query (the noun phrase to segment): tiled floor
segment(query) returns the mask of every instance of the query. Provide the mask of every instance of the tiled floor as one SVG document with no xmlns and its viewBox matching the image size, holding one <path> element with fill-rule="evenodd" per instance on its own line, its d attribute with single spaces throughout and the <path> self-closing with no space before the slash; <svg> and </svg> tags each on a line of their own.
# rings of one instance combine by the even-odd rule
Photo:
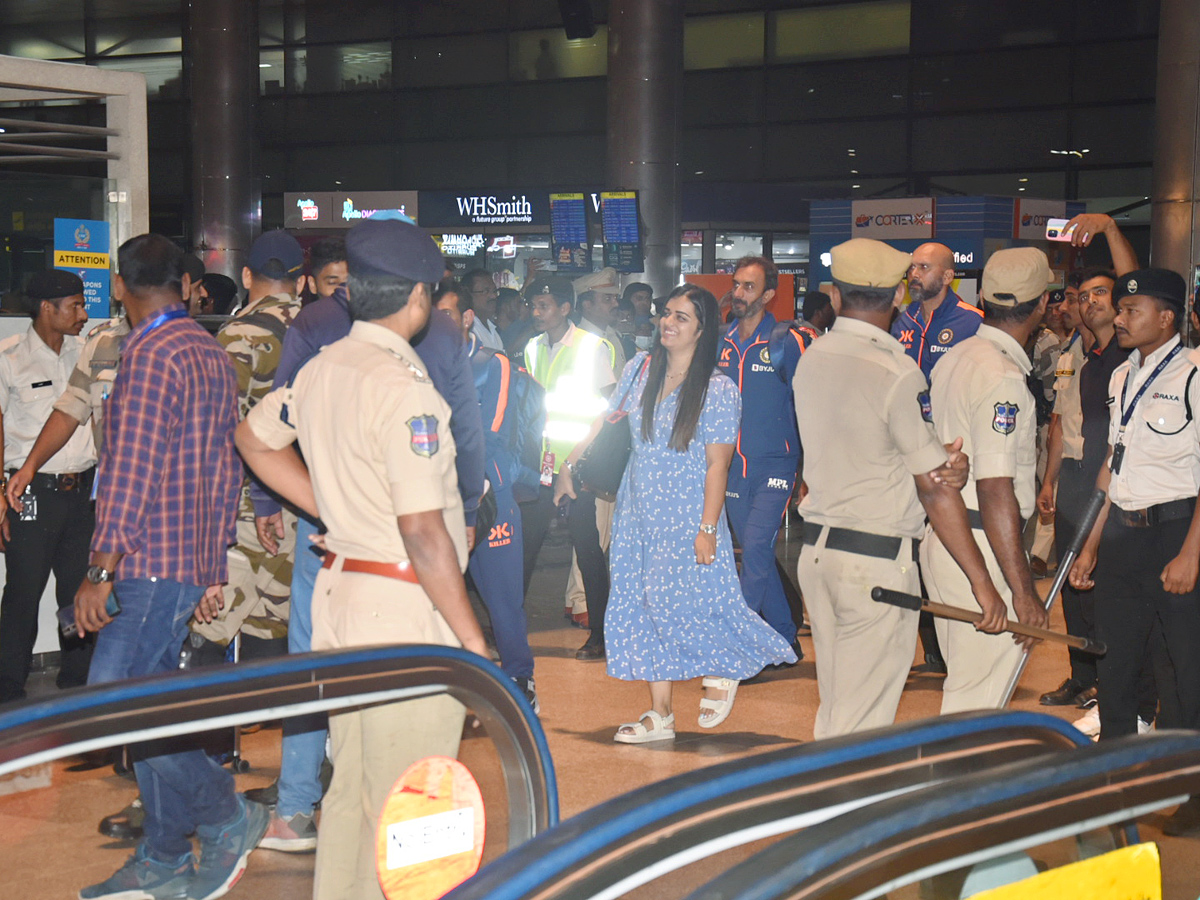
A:
<svg viewBox="0 0 1200 900">
<path fill-rule="evenodd" d="M 565 818 L 609 798 L 675 774 L 810 739 L 817 696 L 810 641 L 802 640 L 810 660 L 739 690 L 735 710 L 727 723 L 710 733 L 694 725 L 700 690 L 699 681 L 678 686 L 675 694 L 679 736 L 673 744 L 630 746 L 612 743 L 614 728 L 648 708 L 644 687 L 607 679 L 602 663 L 579 663 L 572 657 L 586 633 L 564 625 L 560 590 L 565 577 L 565 554 L 560 544 L 547 547 L 531 599 L 531 639 L 537 660 L 536 676 L 544 724 L 558 775 L 562 813 Z M 114 774 L 110 767 L 76 772 L 78 760 L 66 760 L 30 775 L 26 789 L 0 796 L 0 900 L 46 900 L 73 897 L 80 886 L 105 878 L 124 860 L 131 847 L 107 841 L 95 831 L 100 817 L 120 809 L 135 794 L 133 783 Z M 309 897 L 313 857 L 257 850 L 245 879 L 228 896 L 269 900 Z M 1166 898 L 1186 900 L 1200 896 L 1200 840 L 1161 838 L 1162 815 L 1152 815 L 1142 823 L 1143 839 L 1160 841 L 1164 859 Z M 1037 696 L 1062 680 L 1066 655 L 1059 647 L 1037 647 L 1013 704 L 1018 709 L 1038 709 Z M 237 779 L 242 789 L 268 783 L 278 771 L 279 730 L 268 728 L 244 737 L 243 752 L 253 769 Z M 937 715 L 941 679 L 926 674 L 912 675 L 898 713 L 901 721 Z M 466 739 L 462 756 L 484 785 L 486 803 L 501 804 L 490 743 L 483 734 Z M 654 883 L 636 894 L 652 900 L 680 895 L 681 884 Z M 485 860 L 504 851 L 504 829 L 491 828 Z M 1074 709 L 1049 710 L 1067 719 L 1079 715 Z M 0 791 L 17 787 L 0 781 Z"/>
</svg>

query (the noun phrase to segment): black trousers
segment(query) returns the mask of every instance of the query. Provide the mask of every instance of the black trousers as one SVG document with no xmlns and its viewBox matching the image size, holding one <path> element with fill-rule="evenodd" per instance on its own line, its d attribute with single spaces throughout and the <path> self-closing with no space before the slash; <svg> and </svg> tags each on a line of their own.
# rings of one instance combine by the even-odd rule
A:
<svg viewBox="0 0 1200 900">
<path fill-rule="evenodd" d="M 607 558 L 601 547 L 596 521 L 595 495 L 587 491 L 577 489 L 577 498 L 571 502 L 567 516 L 567 526 L 578 564 L 587 602 L 589 621 L 593 637 L 599 641 L 603 638 L 603 626 L 610 585 Z M 524 547 L 524 587 L 527 594 L 539 553 L 549 528 L 552 517 L 557 514 L 551 488 L 541 487 L 537 500 L 521 505 Z"/>
<path fill-rule="evenodd" d="M 1098 663 L 1102 740 L 1135 733 L 1140 694 L 1144 687 L 1144 666 L 1149 660 L 1158 689 L 1162 711 L 1159 721 L 1161 726 L 1200 729 L 1200 589 L 1184 594 L 1167 593 L 1160 582 L 1161 571 L 1180 551 L 1191 521 L 1182 519 L 1144 528 L 1131 528 L 1118 523 L 1111 514 L 1100 545 L 1095 576 L 1095 617 L 1097 637 L 1106 643 L 1109 651 Z"/>
<path fill-rule="evenodd" d="M 0 703 L 23 699 L 37 635 L 39 603 L 52 571 L 56 580 L 56 600 L 59 608 L 73 605 L 75 594 L 85 575 L 89 558 L 89 546 L 94 526 L 94 507 L 90 497 L 91 478 L 70 492 L 35 488 L 37 513 L 35 521 L 23 521 L 11 508 L 8 513 L 10 536 L 6 552 L 7 579 L 0 602 Z M 95 635 L 80 640 L 77 636 L 65 637 L 59 632 L 61 659 L 57 685 L 62 688 L 86 685 Z"/>
<path fill-rule="evenodd" d="M 1060 563 L 1078 527 L 1088 500 L 1095 488 L 1096 472 L 1085 470 L 1080 461 L 1063 458 L 1060 472 L 1056 501 L 1055 528 L 1055 549 Z M 1062 605 L 1067 632 L 1073 636 L 1095 638 L 1094 591 L 1078 592 L 1065 581 L 1062 588 Z M 1069 652 L 1071 676 L 1086 689 L 1097 682 L 1097 658 L 1072 648 Z"/>
</svg>

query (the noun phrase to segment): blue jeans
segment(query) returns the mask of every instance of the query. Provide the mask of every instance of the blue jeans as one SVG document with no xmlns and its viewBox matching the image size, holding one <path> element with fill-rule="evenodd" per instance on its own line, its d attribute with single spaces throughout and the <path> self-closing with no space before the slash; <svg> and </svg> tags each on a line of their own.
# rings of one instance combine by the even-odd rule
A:
<svg viewBox="0 0 1200 900">
<path fill-rule="evenodd" d="M 319 772 L 325 753 L 327 727 L 325 714 L 317 714 L 284 719 L 277 806 L 277 814 L 283 818 L 290 818 L 298 813 L 311 814 L 321 798 Z M 296 550 L 292 576 L 288 636 L 288 653 L 306 653 L 311 651 L 312 625 L 312 601 L 316 576 L 323 564 L 309 538 L 317 533 L 317 527 L 301 516 L 297 526 Z"/>
<path fill-rule="evenodd" d="M 147 852 L 158 861 L 173 863 L 192 849 L 188 835 L 200 826 L 220 826 L 239 814 L 232 776 L 200 749 L 193 749 L 193 736 L 146 742 L 133 748 L 134 770 L 145 807 L 144 840 Z M 113 586 L 122 611 L 98 634 L 87 683 L 100 684 L 175 670 L 189 621 L 204 591 L 204 587 L 155 578 L 149 579 L 122 579 Z"/>
</svg>

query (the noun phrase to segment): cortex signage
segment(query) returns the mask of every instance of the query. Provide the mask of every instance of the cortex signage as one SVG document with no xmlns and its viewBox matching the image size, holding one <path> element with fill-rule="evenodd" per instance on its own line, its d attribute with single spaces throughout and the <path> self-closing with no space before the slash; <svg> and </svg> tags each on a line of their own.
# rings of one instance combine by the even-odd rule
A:
<svg viewBox="0 0 1200 900">
<path fill-rule="evenodd" d="M 88 314 L 90 318 L 107 318 L 110 312 L 110 294 L 111 280 L 109 246 L 109 226 L 107 222 L 92 220 L 60 219 L 55 218 L 54 223 L 54 267 L 77 274 L 83 282 Z"/>
<path fill-rule="evenodd" d="M 1018 239 L 1042 241 L 1046 239 L 1046 225 L 1050 218 L 1069 218 L 1066 201 L 1056 201 L 1020 198 L 1014 202 L 1014 220 L 1013 237 Z"/>
<path fill-rule="evenodd" d="M 883 200 L 852 201 L 852 237 L 862 237 L 878 239 L 925 239 L 933 237 L 935 226 L 935 206 L 933 198 L 904 198 Z"/>
</svg>

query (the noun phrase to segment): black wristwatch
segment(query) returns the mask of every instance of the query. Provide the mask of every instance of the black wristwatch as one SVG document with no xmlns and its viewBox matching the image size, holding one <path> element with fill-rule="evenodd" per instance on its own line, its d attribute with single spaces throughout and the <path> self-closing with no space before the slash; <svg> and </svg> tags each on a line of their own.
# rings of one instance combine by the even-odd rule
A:
<svg viewBox="0 0 1200 900">
<path fill-rule="evenodd" d="M 115 573 L 97 565 L 88 566 L 86 573 L 86 579 L 93 584 L 101 584 L 111 582 Z"/>
</svg>

